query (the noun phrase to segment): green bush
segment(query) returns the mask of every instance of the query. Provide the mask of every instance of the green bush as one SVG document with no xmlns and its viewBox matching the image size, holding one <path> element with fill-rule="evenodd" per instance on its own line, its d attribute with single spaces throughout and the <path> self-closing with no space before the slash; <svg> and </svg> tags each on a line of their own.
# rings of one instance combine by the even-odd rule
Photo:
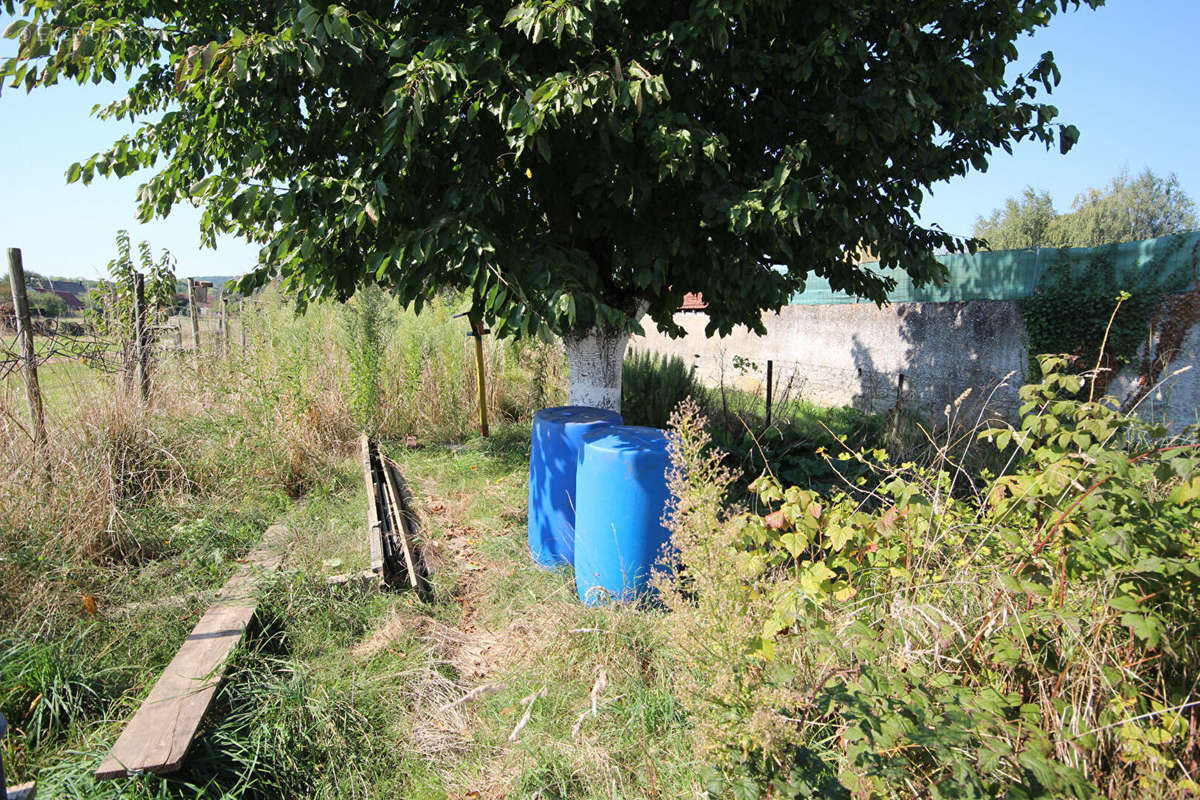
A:
<svg viewBox="0 0 1200 800">
<path fill-rule="evenodd" d="M 688 399 L 703 411 L 712 443 L 722 453 L 723 463 L 731 469 L 742 489 L 756 476 L 768 471 L 787 482 L 811 488 L 831 488 L 863 473 L 855 467 L 839 470 L 831 469 L 823 451 L 874 445 L 882 441 L 882 418 L 850 408 L 821 408 L 791 395 L 789 384 L 775 397 L 769 422 L 765 397 L 724 385 L 711 389 L 701 385 L 694 372 L 677 356 L 634 351 L 624 359 L 622 381 L 622 413 L 626 424 L 665 428 L 675 408 Z"/>
<path fill-rule="evenodd" d="M 349 381 L 348 390 L 351 416 L 357 428 L 372 433 L 377 432 L 380 424 L 381 399 L 380 394 L 381 366 L 386 346 L 386 332 L 393 323 L 391 307 L 382 289 L 371 285 L 360 290 L 353 299 L 342 306 L 346 351 L 349 368 Z"/>
<path fill-rule="evenodd" d="M 685 399 L 703 397 L 704 391 L 695 378 L 693 369 L 688 368 L 681 358 L 642 351 L 632 351 L 623 361 L 621 409 L 625 424 L 662 428 L 666 426 L 673 411 Z"/>
<path fill-rule="evenodd" d="M 31 291 L 28 295 L 28 300 L 31 312 L 34 316 L 55 317 L 63 316 L 67 311 L 66 302 L 57 295 L 49 292 Z"/>
<path fill-rule="evenodd" d="M 1046 359 L 1040 384 L 1023 387 L 1020 425 L 979 431 L 979 445 L 1010 453 L 1010 470 L 963 493 L 958 465 L 945 453 L 930 465 L 891 464 L 882 450 L 845 455 L 876 475 L 871 492 L 842 491 L 823 496 L 764 477 L 752 486 L 766 513 L 750 514 L 722 506 L 731 477 L 709 451 L 697 408 L 676 417 L 673 530 L 679 568 L 660 582 L 680 671 L 677 689 L 697 728 L 713 797 L 986 797 L 1185 796 L 1200 790 L 1189 770 L 1197 752 L 1194 687 L 1200 678 L 1200 558 L 1200 467 L 1196 439 L 1164 441 L 1164 431 L 1120 413 L 1110 401 L 1078 402 L 1082 378 L 1062 373 L 1063 360 Z"/>
</svg>

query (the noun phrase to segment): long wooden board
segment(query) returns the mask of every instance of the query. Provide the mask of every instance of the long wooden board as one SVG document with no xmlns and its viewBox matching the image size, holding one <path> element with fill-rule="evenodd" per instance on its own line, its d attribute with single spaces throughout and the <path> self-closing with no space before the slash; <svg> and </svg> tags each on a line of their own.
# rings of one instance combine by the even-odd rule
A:
<svg viewBox="0 0 1200 800">
<path fill-rule="evenodd" d="M 372 466 L 371 443 L 366 433 L 360 435 L 361 458 L 367 497 L 367 533 L 370 552 L 370 570 L 382 577 L 384 569 L 384 557 L 382 539 L 382 527 L 378 511 L 378 500 Z"/>
<path fill-rule="evenodd" d="M 264 572 L 273 572 L 281 565 L 288 531 L 281 526 L 272 526 L 266 531 L 260 544 L 248 554 L 241 568 L 226 583 L 218 594 L 218 599 L 196 625 L 120 736 L 107 757 L 95 773 L 97 779 L 111 779 L 141 772 L 167 773 L 179 768 L 222 679 L 228 656 L 240 640 L 257 607 L 254 592 L 258 577 Z"/>
<path fill-rule="evenodd" d="M 397 486 L 396 474 L 398 469 L 394 462 L 381 456 L 381 462 L 385 477 L 385 487 L 389 501 L 389 510 L 392 516 L 393 526 L 393 532 L 401 547 L 405 562 L 405 568 L 410 585 L 413 589 L 420 590 L 420 581 L 412 551 L 409 544 L 407 532 L 408 527 L 404 518 L 405 509 L 402 503 L 402 497 Z"/>
</svg>

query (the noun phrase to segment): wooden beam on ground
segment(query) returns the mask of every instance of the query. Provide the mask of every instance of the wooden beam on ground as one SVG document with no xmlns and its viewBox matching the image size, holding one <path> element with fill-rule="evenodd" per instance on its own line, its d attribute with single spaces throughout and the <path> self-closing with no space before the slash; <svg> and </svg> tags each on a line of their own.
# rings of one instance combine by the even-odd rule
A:
<svg viewBox="0 0 1200 800">
<path fill-rule="evenodd" d="M 367 535 L 370 552 L 370 570 L 382 577 L 384 570 L 384 555 L 382 537 L 382 527 L 379 515 L 379 506 L 372 466 L 371 443 L 367 434 L 363 433 L 360 437 L 361 460 L 367 498 Z"/>
<path fill-rule="evenodd" d="M 36 796 L 36 782 L 31 781 L 17 786 L 7 787 L 7 800 L 35 800 Z"/>
<path fill-rule="evenodd" d="M 412 501 L 406 492 L 402 495 L 397 485 L 403 482 L 399 475 L 398 466 L 390 459 L 385 458 L 381 455 L 380 459 L 384 472 L 389 500 L 389 505 L 393 519 L 393 533 L 399 541 L 404 558 L 410 585 L 415 590 L 421 590 L 420 578 L 410 544 L 408 533 L 413 522 L 408 516 L 408 507 Z"/>
<path fill-rule="evenodd" d="M 228 656 L 240 640 L 257 607 L 255 590 L 259 575 L 276 571 L 281 563 L 288 533 L 282 526 L 273 526 L 266 531 L 260 544 L 248 554 L 242 566 L 218 593 L 218 599 L 196 625 L 145 700 L 128 724 L 95 774 L 97 779 L 111 779 L 142 772 L 167 773 L 179 769 L 222 678 Z"/>
<path fill-rule="evenodd" d="M 329 586 L 342 586 L 353 585 L 357 587 L 378 587 L 381 582 L 381 576 L 372 570 L 368 569 L 358 573 L 348 573 L 332 575 L 326 578 L 326 584 Z"/>
</svg>

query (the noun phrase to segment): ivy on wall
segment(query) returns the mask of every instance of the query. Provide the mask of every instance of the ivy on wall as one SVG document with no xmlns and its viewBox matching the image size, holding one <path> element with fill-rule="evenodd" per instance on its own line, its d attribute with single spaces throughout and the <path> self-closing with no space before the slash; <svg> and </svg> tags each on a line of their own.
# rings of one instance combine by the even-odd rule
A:
<svg viewBox="0 0 1200 800">
<path fill-rule="evenodd" d="M 1182 289 L 1188 276 L 1184 268 L 1169 266 L 1183 241 L 1144 264 L 1135 272 L 1121 274 L 1116 267 L 1114 257 L 1115 246 L 1100 249 L 1095 257 L 1080 271 L 1062 250 L 1046 272 L 1034 294 L 1020 301 L 1020 309 L 1029 338 L 1030 380 L 1037 380 L 1040 374 L 1037 357 L 1042 354 L 1066 354 L 1075 357 L 1078 369 L 1089 370 L 1099 364 L 1101 371 L 1096 379 L 1095 390 L 1100 392 L 1121 368 L 1135 359 L 1147 338 L 1151 321 L 1165 293 Z"/>
</svg>

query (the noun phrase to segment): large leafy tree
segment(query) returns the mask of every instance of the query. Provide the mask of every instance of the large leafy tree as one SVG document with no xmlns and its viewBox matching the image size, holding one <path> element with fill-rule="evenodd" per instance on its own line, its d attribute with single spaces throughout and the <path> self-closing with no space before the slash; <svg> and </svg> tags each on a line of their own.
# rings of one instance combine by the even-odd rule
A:
<svg viewBox="0 0 1200 800">
<path fill-rule="evenodd" d="M 1046 246 L 1053 247 L 1089 247 L 1152 238 L 1194 230 L 1200 226 L 1193 201 L 1183 189 L 1174 172 L 1163 178 L 1147 169 L 1135 178 L 1123 171 L 1102 189 L 1090 188 L 1076 197 L 1070 213 L 1058 214 L 1049 194 L 1027 187 L 1021 196 L 1008 199 L 1004 207 L 976 220 L 973 235 L 995 250 Z"/>
<path fill-rule="evenodd" d="M 915 220 L 929 185 L 986 166 L 990 154 L 1028 137 L 1067 151 L 1079 134 L 1038 97 L 1060 80 L 1050 52 L 1009 81 L 1017 40 L 1065 9 L 1104 0 L 692 0 L 480 0 L 464 3 L 370 0 L 344 5 L 196 0 L 40 0 L 19 4 L 18 55 L 2 67 L 15 86 L 129 78 L 129 93 L 100 114 L 150 120 L 108 150 L 70 168 L 69 181 L 159 167 L 139 193 L 142 216 L 164 215 L 180 201 L 200 204 L 207 241 L 229 231 L 262 244 L 259 268 L 244 281 L 253 286 L 278 275 L 302 303 L 378 283 L 415 304 L 447 286 L 470 291 L 473 312 L 503 335 L 545 326 L 565 336 L 572 359 L 572 399 L 612 406 L 619 394 L 619 356 L 642 311 L 669 333 L 683 293 L 702 292 L 709 301 L 710 333 L 742 323 L 761 330 L 760 311 L 779 308 L 810 274 L 825 276 L 836 289 L 882 302 L 891 280 L 854 262 L 860 244 L 924 282 L 941 278 L 933 251 L 974 246 Z"/>
<path fill-rule="evenodd" d="M 1194 202 L 1182 188 L 1174 172 L 1163 179 L 1147 169 L 1135 178 L 1123 171 L 1101 190 L 1091 188 L 1075 198 L 1072 212 L 1059 217 L 1053 222 L 1054 237 L 1060 246 L 1098 246 L 1111 243 L 1140 240 L 1193 230 L 1199 227 Z"/>
<path fill-rule="evenodd" d="M 975 237 L 984 241 L 992 250 L 1017 249 L 1052 245 L 1051 226 L 1058 216 L 1049 193 L 1039 192 L 1028 186 L 1019 197 L 1009 198 L 1002 209 L 997 209 L 990 216 L 977 218 L 973 232 Z"/>
</svg>

